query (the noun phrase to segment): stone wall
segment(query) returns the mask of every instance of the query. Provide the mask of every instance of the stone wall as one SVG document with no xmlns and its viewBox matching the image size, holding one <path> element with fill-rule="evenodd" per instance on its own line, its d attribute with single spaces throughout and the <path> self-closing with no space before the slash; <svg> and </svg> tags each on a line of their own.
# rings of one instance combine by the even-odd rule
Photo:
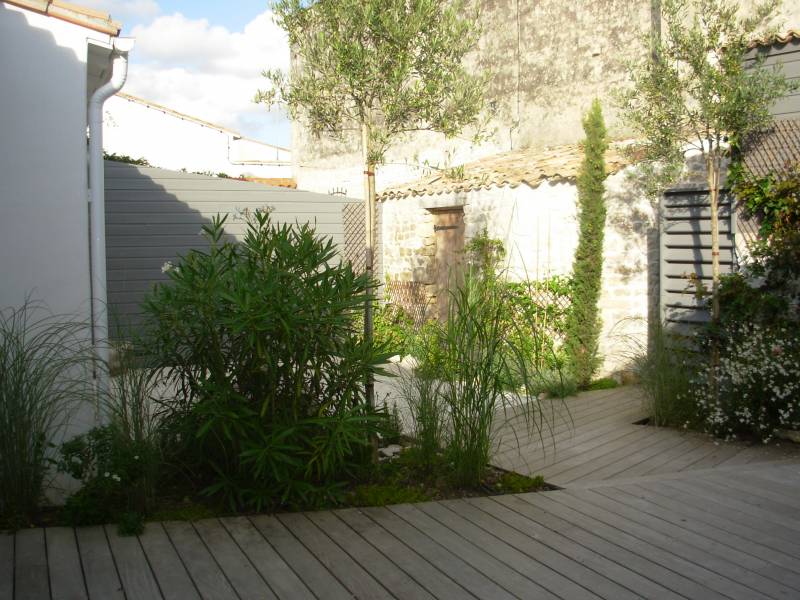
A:
<svg viewBox="0 0 800 600">
<path fill-rule="evenodd" d="M 506 268 L 513 279 L 539 279 L 570 273 L 578 236 L 576 208 L 577 192 L 574 183 L 548 183 L 532 188 L 524 184 L 517 187 L 496 187 L 463 193 L 393 199 L 382 202 L 383 269 L 385 277 L 402 280 L 423 282 L 434 293 L 434 264 L 435 242 L 432 213 L 425 207 L 464 206 L 465 237 L 467 242 L 485 229 L 490 237 L 502 240 L 507 250 Z M 602 372 L 606 374 L 623 370 L 634 346 L 646 343 L 647 320 L 657 314 L 658 290 L 658 249 L 656 223 L 653 208 L 626 178 L 626 172 L 621 172 L 606 180 L 608 213 L 604 251 L 605 258 L 600 306 L 603 324 L 601 351 L 604 357 Z"/>
</svg>

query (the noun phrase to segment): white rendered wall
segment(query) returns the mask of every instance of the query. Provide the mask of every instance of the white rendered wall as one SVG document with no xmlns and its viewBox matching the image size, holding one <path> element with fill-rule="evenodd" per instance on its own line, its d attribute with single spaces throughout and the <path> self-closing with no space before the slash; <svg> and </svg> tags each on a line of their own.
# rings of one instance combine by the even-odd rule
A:
<svg viewBox="0 0 800 600">
<path fill-rule="evenodd" d="M 87 107 L 86 88 L 87 36 L 94 34 L 90 30 L 56 19 L 0 3 L 0 86 L 0 209 L 0 259 L 2 278 L 0 289 L 0 307 L 19 305 L 30 292 L 57 313 L 75 313 L 81 318 L 89 318 L 90 281 L 89 258 L 87 151 Z M 97 38 L 108 40 L 108 36 L 97 34 Z"/>
<path fill-rule="evenodd" d="M 215 174 L 221 172 L 233 177 L 246 176 L 269 178 L 288 178 L 292 176 L 291 155 L 289 151 L 246 139 L 234 139 L 232 132 L 222 131 L 119 96 L 109 98 L 104 107 L 104 151 L 148 160 L 151 165 L 161 168 L 173 170 L 185 169 L 190 172 L 210 172 Z M 280 162 L 284 164 L 248 164 L 253 162 Z"/>
<path fill-rule="evenodd" d="M 464 193 L 404 198 L 384 201 L 381 205 L 384 273 L 388 278 L 433 284 L 435 245 L 432 215 L 425 206 L 464 205 L 465 237 L 468 241 L 486 229 L 489 237 L 502 240 L 507 250 L 506 267 L 513 279 L 541 279 L 570 273 L 578 240 L 577 191 L 573 183 L 545 183 L 535 188 L 523 184 L 515 188 L 497 187 Z M 654 313 L 658 298 L 658 248 L 653 208 L 642 194 L 636 192 L 626 178 L 625 171 L 610 177 L 606 182 L 607 217 L 605 230 L 602 290 L 599 305 L 603 325 L 600 350 L 604 360 L 602 374 L 623 370 L 635 346 L 646 342 L 647 321 Z"/>
</svg>

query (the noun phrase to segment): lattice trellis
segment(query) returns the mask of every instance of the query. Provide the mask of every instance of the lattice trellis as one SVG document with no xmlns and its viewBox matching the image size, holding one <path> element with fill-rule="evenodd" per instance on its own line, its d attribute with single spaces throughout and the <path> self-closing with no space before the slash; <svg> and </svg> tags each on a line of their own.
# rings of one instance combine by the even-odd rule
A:
<svg viewBox="0 0 800 600">
<path fill-rule="evenodd" d="M 342 206 L 342 213 L 344 233 L 344 247 L 343 252 L 344 260 L 350 262 L 354 270 L 358 273 L 362 273 L 365 269 L 365 220 L 363 203 L 349 203 Z"/>
<path fill-rule="evenodd" d="M 427 296 L 425 284 L 421 282 L 403 281 L 387 281 L 384 288 L 383 295 L 386 302 L 399 307 L 413 320 L 414 327 L 418 329 L 423 324 L 426 319 L 429 300 Z"/>
</svg>

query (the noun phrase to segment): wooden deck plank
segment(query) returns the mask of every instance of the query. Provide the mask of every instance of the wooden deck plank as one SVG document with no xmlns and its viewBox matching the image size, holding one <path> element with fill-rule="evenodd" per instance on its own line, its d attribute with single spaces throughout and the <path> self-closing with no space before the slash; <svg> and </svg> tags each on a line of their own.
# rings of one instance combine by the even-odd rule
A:
<svg viewBox="0 0 800 600">
<path fill-rule="evenodd" d="M 44 529 L 25 529 L 17 532 L 15 536 L 15 572 L 14 576 L 15 588 L 15 597 L 19 600 L 49 600 L 50 596 L 46 542 Z"/>
<path fill-rule="evenodd" d="M 160 590 L 137 537 L 133 536 L 121 536 L 116 532 L 116 528 L 112 526 L 105 526 L 106 534 L 126 596 L 130 600 L 144 600 L 162 598 Z"/>
<path fill-rule="evenodd" d="M 506 598 L 514 597 L 459 557 L 460 548 L 447 549 L 409 525 L 408 523 L 386 508 L 365 508 L 362 512 L 422 556 L 438 569 L 456 581 L 475 596 L 487 600 Z"/>
<path fill-rule="evenodd" d="M 680 535 L 691 540 L 699 537 L 713 541 L 724 546 L 726 556 L 743 568 L 763 574 L 774 579 L 773 574 L 780 571 L 778 580 L 800 591 L 800 562 L 752 539 L 717 528 L 691 516 L 685 512 L 679 513 L 669 507 L 669 500 L 658 503 L 659 498 L 652 494 L 645 497 L 617 488 L 600 488 L 591 491 L 619 505 L 636 509 L 639 514 L 636 522 L 645 522 L 640 515 L 645 514 L 655 517 L 653 521 L 647 521 L 654 530 L 660 531 L 665 535 Z M 620 510 L 619 514 L 632 519 L 630 510 Z M 716 547 L 710 546 L 711 550 L 716 552 Z"/>
<path fill-rule="evenodd" d="M 670 432 L 665 435 L 651 436 L 653 439 L 646 438 L 625 446 L 616 453 L 604 456 L 598 464 L 593 464 L 591 460 L 576 470 L 561 474 L 557 479 L 566 482 L 578 479 L 590 478 L 594 480 L 603 480 L 621 476 L 621 472 L 642 463 L 646 463 L 652 458 L 656 458 L 662 453 L 682 444 L 683 440 Z"/>
<path fill-rule="evenodd" d="M 223 525 L 265 580 L 276 596 L 284 600 L 313 600 L 314 596 L 308 588 L 299 578 L 293 570 L 264 538 L 246 517 L 229 517 L 220 519 Z"/>
<path fill-rule="evenodd" d="M 489 498 L 479 498 L 466 500 L 471 504 L 500 519 L 524 534 L 536 539 L 576 563 L 591 569 L 625 590 L 618 597 L 657 597 L 674 598 L 678 596 L 647 578 L 640 575 L 627 566 L 610 559 L 602 552 L 576 541 L 570 534 L 575 528 L 570 526 L 551 529 L 534 519 L 531 514 L 539 512 L 517 498 L 511 496 Z"/>
<path fill-rule="evenodd" d="M 690 437 L 684 437 L 679 444 L 666 450 L 644 462 L 639 463 L 619 472 L 615 475 L 615 479 L 643 476 L 657 469 L 674 460 L 705 443 L 705 441 L 692 436 Z"/>
<path fill-rule="evenodd" d="M 613 569 L 615 580 L 645 597 L 672 598 L 683 597 L 674 588 L 682 589 L 685 585 L 676 574 L 659 564 L 640 555 L 638 550 L 644 550 L 643 545 L 638 544 L 635 552 L 607 540 L 596 533 L 583 528 L 577 524 L 559 517 L 531 503 L 519 496 L 498 496 L 491 499 L 508 507 L 553 533 L 563 535 L 575 544 L 603 557 L 613 564 L 608 566 Z"/>
<path fill-rule="evenodd" d="M 225 574 L 220 568 L 193 527 L 191 523 L 176 521 L 164 522 L 164 528 L 194 583 L 196 588 L 204 600 L 226 600 L 239 598 Z"/>
<path fill-rule="evenodd" d="M 408 546 L 364 514 L 360 509 L 353 508 L 334 511 L 334 515 L 341 520 L 386 557 L 403 570 L 413 576 L 414 580 L 422 586 L 436 598 L 476 598 L 466 588 L 462 587 L 454 580 L 436 568 L 432 564 L 417 553 L 414 548 Z"/>
<path fill-rule="evenodd" d="M 593 472 L 629 455 L 633 448 L 639 448 L 653 443 L 653 433 L 643 428 L 620 430 L 623 434 L 617 435 L 612 439 L 604 439 L 598 442 L 598 446 L 590 448 L 570 459 L 559 462 L 552 466 L 546 467 L 543 471 L 547 480 L 559 485 L 570 482 L 583 477 L 594 479 Z"/>
<path fill-rule="evenodd" d="M 14 573 L 15 565 L 14 548 L 15 536 L 9 533 L 0 532 L 0 598 L 7 599 L 13 598 L 14 594 Z"/>
<path fill-rule="evenodd" d="M 800 485 L 770 484 L 758 479 L 754 480 L 753 476 L 749 474 L 743 477 L 730 477 L 725 473 L 713 473 L 705 480 L 734 491 L 734 493 L 743 497 L 757 498 L 760 502 L 765 501 L 780 511 L 786 511 L 793 516 L 798 514 L 797 499 L 800 495 Z"/>
<path fill-rule="evenodd" d="M 432 596 L 406 573 L 367 542 L 330 511 L 319 511 L 304 513 L 320 530 L 325 532 L 334 542 L 366 571 L 385 586 L 393 596 L 401 598 L 416 598 L 433 600 Z"/>
<path fill-rule="evenodd" d="M 194 528 L 237 593 L 242 598 L 261 598 L 271 600 L 277 599 L 275 595 L 227 531 L 217 519 L 204 519 L 193 522 Z"/>
<path fill-rule="evenodd" d="M 347 554 L 341 549 L 321 530 L 303 514 L 297 513 L 277 514 L 282 524 L 295 535 L 298 540 L 357 598 L 366 597 L 373 598 L 388 599 L 392 597 L 387 590 Z"/>
<path fill-rule="evenodd" d="M 48 567 L 50 580 L 52 600 L 76 600 L 82 598 L 88 598 L 88 592 L 84 581 L 74 529 L 65 527 L 52 527 L 45 530 L 45 534 L 48 552 Z"/>
<path fill-rule="evenodd" d="M 546 424 L 540 434 L 529 435 L 523 419 L 515 418 L 500 426 L 516 430 L 523 445 L 527 442 L 535 446 L 541 443 L 543 437 L 546 444 L 554 440 L 568 439 L 573 436 L 576 430 L 590 426 L 595 428 L 608 421 L 618 422 L 623 413 L 639 414 L 641 410 L 641 399 L 626 396 L 619 398 L 612 392 L 589 401 L 578 396 L 573 399 L 568 399 L 551 406 L 541 405 Z M 516 437 L 510 437 L 499 444 L 501 450 L 516 449 L 517 441 Z"/>
<path fill-rule="evenodd" d="M 162 525 L 158 523 L 147 523 L 144 532 L 139 536 L 139 540 L 146 555 L 162 594 L 166 600 L 199 600 L 200 596 L 196 587 Z"/>
<path fill-rule="evenodd" d="M 441 502 L 441 504 L 482 529 L 488 534 L 492 534 L 530 558 L 545 565 L 568 580 L 607 600 L 639 597 L 629 590 L 620 586 L 611 579 L 594 570 L 582 562 L 549 546 L 537 536 L 526 533 L 527 522 L 522 525 L 523 531 L 514 527 L 515 522 L 523 520 L 520 516 L 504 508 L 488 502 L 485 506 L 491 513 L 479 507 L 477 500 L 454 500 Z M 505 511 L 504 520 L 499 519 Z"/>
<path fill-rule="evenodd" d="M 562 442 L 575 437 L 589 428 L 596 430 L 608 423 L 618 423 L 623 418 L 630 417 L 630 422 L 635 421 L 637 416 L 641 414 L 641 402 L 625 396 L 624 398 L 599 398 L 592 402 L 577 402 L 566 399 L 563 406 L 544 408 L 543 413 L 545 424 L 541 431 L 529 434 L 523 420 L 515 419 L 501 425 L 500 429 L 506 428 L 518 431 L 518 436 L 511 436 L 501 439 L 498 450 L 503 451 L 516 450 L 518 437 L 521 449 L 530 446 L 534 449 L 541 447 L 544 440 L 546 448 L 556 442 Z"/>
<path fill-rule="evenodd" d="M 519 598 L 525 598 L 533 596 L 550 600 L 558 598 L 533 580 L 523 575 L 502 562 L 486 549 L 476 546 L 458 533 L 453 531 L 433 518 L 418 507 L 408 504 L 388 507 L 391 511 L 406 521 L 410 526 L 415 528 L 446 548 L 459 548 L 459 557 L 507 592 Z"/>
<path fill-rule="evenodd" d="M 351 598 L 351 595 L 341 582 L 337 580 L 334 576 L 276 517 L 267 515 L 258 515 L 250 519 L 266 540 L 318 598 L 345 599 Z"/>
<path fill-rule="evenodd" d="M 567 596 L 572 599 L 597 599 L 597 595 L 529 556 L 522 553 L 509 544 L 469 521 L 458 513 L 459 508 L 467 504 L 452 504 L 448 507 L 439 502 L 421 503 L 415 507 L 454 532 L 478 548 L 482 548 L 484 551 L 526 578 L 540 585 L 550 593 L 560 597 Z"/>
<path fill-rule="evenodd" d="M 607 407 L 596 407 L 593 412 L 586 415 L 576 415 L 574 421 L 569 424 L 560 424 L 551 431 L 545 431 L 543 436 L 527 436 L 520 439 L 521 444 L 517 445 L 513 438 L 508 439 L 506 445 L 499 448 L 498 456 L 508 458 L 520 453 L 545 462 L 557 459 L 561 452 L 566 451 L 580 443 L 585 443 L 602 435 L 619 429 L 621 424 L 627 426 L 642 416 L 639 409 L 632 402 L 622 406 L 614 406 L 612 410 Z"/>
<path fill-rule="evenodd" d="M 673 527 L 660 528 L 656 519 L 643 517 L 638 511 L 628 509 L 619 514 L 619 505 L 613 506 L 610 502 L 588 490 L 583 490 L 580 496 L 566 492 L 549 494 L 548 498 L 614 528 L 667 552 L 690 564 L 679 569 L 680 575 L 692 579 L 729 597 L 747 599 L 759 597 L 780 598 L 792 597 L 800 592 L 778 581 L 762 576 L 752 568 L 744 567 L 741 563 L 747 560 L 746 555 L 698 535 L 694 536 Z M 762 560 L 759 567 L 767 567 Z"/>
<path fill-rule="evenodd" d="M 732 509 L 698 495 L 687 492 L 685 488 L 672 486 L 666 481 L 659 484 L 648 484 L 647 491 L 654 491 L 660 495 L 674 501 L 676 505 L 685 507 L 681 513 L 689 510 L 701 520 L 723 530 L 738 533 L 786 554 L 795 557 L 800 561 L 800 547 L 798 547 L 796 534 L 787 531 L 781 527 L 756 518 L 751 513 Z"/>
<path fill-rule="evenodd" d="M 649 577 L 675 592 L 686 597 L 723 598 L 738 598 L 744 600 L 754 597 L 739 585 L 687 560 L 680 554 L 664 550 L 661 546 L 656 544 L 643 528 L 638 528 L 604 514 L 600 508 L 594 510 L 604 518 L 589 515 L 574 507 L 580 504 L 564 494 L 561 503 L 555 499 L 556 495 L 547 494 L 539 498 L 532 498 L 528 495 L 521 496 L 525 501 L 559 519 L 577 526 L 610 544 L 658 566 L 656 570 L 648 565 L 642 565 Z M 564 502 L 569 502 L 574 506 L 569 506 Z"/>
<path fill-rule="evenodd" d="M 783 528 L 787 531 L 791 530 L 795 536 L 800 535 L 800 521 L 797 517 L 797 512 L 776 507 L 765 500 L 749 497 L 741 492 L 737 493 L 725 486 L 714 484 L 704 479 L 692 481 L 690 485 L 691 491 L 694 495 L 713 499 L 719 504 L 741 512 L 746 512 L 751 514 L 753 518 L 757 518 Z M 688 491 L 687 482 L 679 481 L 668 481 L 667 485 L 682 488 Z"/>
<path fill-rule="evenodd" d="M 115 563 L 106 536 L 104 528 L 99 526 L 82 527 L 75 530 L 86 584 L 89 596 L 93 600 L 120 600 L 125 598 Z"/>
</svg>

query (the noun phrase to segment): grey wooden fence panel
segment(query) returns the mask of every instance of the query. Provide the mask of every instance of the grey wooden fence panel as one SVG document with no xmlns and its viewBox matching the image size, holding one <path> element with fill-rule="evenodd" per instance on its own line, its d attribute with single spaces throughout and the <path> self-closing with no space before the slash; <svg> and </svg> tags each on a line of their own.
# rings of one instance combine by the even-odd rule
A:
<svg viewBox="0 0 800 600">
<path fill-rule="evenodd" d="M 745 65 L 753 64 L 757 57 L 763 57 L 763 65 L 771 65 L 780 64 L 784 75 L 790 80 L 796 82 L 800 81 L 800 39 L 792 39 L 785 43 L 759 47 L 750 51 L 746 57 Z M 771 114 L 780 119 L 800 119 L 800 93 L 795 92 L 779 100 L 771 109 Z"/>
<path fill-rule="evenodd" d="M 270 207 L 275 223 L 313 223 L 319 234 L 330 237 L 340 249 L 344 246 L 342 207 L 354 199 L 269 186 L 231 179 L 225 179 L 106 161 L 105 166 L 107 271 L 107 290 L 108 308 L 112 327 L 135 327 L 139 322 L 141 313 L 140 302 L 155 282 L 167 280 L 160 268 L 168 261 L 174 261 L 192 249 L 207 249 L 207 242 L 199 234 L 202 226 L 211 222 L 212 217 L 218 214 L 230 214 L 225 233 L 239 239 L 244 231 L 242 211 Z"/>
<path fill-rule="evenodd" d="M 662 200 L 660 222 L 660 297 L 661 315 L 669 329 L 685 333 L 694 326 L 711 320 L 707 301 L 698 297 L 696 285 L 691 282 L 693 277 L 710 290 L 712 275 L 712 257 L 710 227 L 711 214 L 708 191 L 698 186 L 687 186 L 666 191 Z M 737 270 L 736 233 L 736 219 L 731 196 L 723 192 L 718 210 L 720 229 L 720 268 L 722 275 Z"/>
</svg>

